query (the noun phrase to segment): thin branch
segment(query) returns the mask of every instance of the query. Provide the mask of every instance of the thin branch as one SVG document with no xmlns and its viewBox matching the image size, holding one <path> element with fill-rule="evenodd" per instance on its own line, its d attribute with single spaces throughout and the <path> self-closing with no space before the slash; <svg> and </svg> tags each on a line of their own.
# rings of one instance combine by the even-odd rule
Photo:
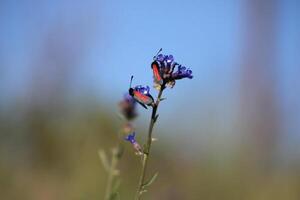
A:
<svg viewBox="0 0 300 200">
<path fill-rule="evenodd" d="M 154 125 L 156 121 L 157 111 L 161 98 L 164 88 L 165 90 L 165 85 L 162 85 L 159 91 L 159 93 L 155 103 L 152 108 L 152 112 L 149 126 L 148 133 L 147 144 L 144 150 L 144 153 L 142 163 L 142 168 L 140 177 L 139 182 L 138 188 L 136 193 L 135 200 L 139 200 L 144 190 L 143 186 L 144 186 L 145 179 L 148 162 L 150 155 L 151 146 L 152 142 L 152 134 Z"/>
</svg>

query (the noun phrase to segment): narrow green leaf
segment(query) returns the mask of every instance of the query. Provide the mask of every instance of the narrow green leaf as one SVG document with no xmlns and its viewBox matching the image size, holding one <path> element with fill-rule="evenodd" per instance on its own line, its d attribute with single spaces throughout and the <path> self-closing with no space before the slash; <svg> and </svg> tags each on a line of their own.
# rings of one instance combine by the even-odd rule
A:
<svg viewBox="0 0 300 200">
<path fill-rule="evenodd" d="M 166 98 L 160 98 L 160 101 L 166 100 Z"/>
<path fill-rule="evenodd" d="M 149 186 L 154 182 L 158 175 L 158 172 L 156 173 L 145 183 L 144 183 L 142 187 L 145 188 L 143 187 L 148 187 Z"/>
<path fill-rule="evenodd" d="M 109 200 L 118 200 L 120 199 L 120 195 L 118 189 L 119 191 L 120 183 L 121 183 L 120 179 L 115 179 L 113 185 L 112 192 L 111 192 Z"/>
<path fill-rule="evenodd" d="M 98 152 L 99 157 L 101 162 L 103 166 L 106 171 L 109 171 L 110 165 L 105 152 L 103 149 L 100 149 Z"/>
</svg>

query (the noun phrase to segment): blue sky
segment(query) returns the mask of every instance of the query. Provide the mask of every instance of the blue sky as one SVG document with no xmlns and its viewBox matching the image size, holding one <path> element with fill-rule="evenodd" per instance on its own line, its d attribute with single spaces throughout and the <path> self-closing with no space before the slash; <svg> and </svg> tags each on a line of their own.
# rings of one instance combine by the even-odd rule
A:
<svg viewBox="0 0 300 200">
<path fill-rule="evenodd" d="M 174 1 L 111 1 L 107 0 L 101 1 L 58 1 L 54 0 L 41 2 L 31 1 L 1 1 L 0 6 L 0 62 L 2 102 L 9 102 L 27 93 L 32 72 L 31 65 L 35 64 L 45 42 L 45 35 L 50 38 L 57 37 L 51 30 L 64 31 L 66 37 L 62 46 L 74 58 L 76 65 L 74 69 L 75 73 L 68 91 L 79 96 L 87 93 L 98 97 L 107 104 L 116 103 L 128 87 L 130 76 L 135 75 L 134 84 L 152 84 L 152 75 L 150 69 L 150 62 L 159 48 L 163 48 L 163 53 L 174 55 L 176 61 L 191 68 L 194 74 L 194 79 L 180 81 L 172 91 L 167 91 L 168 103 L 162 109 L 168 117 L 163 123 L 171 124 L 177 120 L 174 110 L 178 113 L 187 113 L 180 118 L 190 125 L 190 116 L 194 117 L 193 121 L 205 122 L 206 117 L 203 113 L 208 111 L 216 114 L 217 122 L 226 129 L 226 123 L 233 123 L 234 117 L 228 118 L 228 114 L 234 115 L 236 106 L 236 99 L 240 78 L 237 70 L 240 63 L 240 54 L 242 46 L 242 35 L 244 24 L 245 1 L 230 0 L 226 1 Z M 278 53 L 276 70 L 278 86 L 278 98 L 285 121 L 285 128 L 295 139 L 299 137 L 300 92 L 298 87 L 300 70 L 299 51 L 300 20 L 299 3 L 295 0 L 282 1 L 278 1 L 277 31 Z M 197 130 L 190 128 L 191 134 L 197 134 Z M 182 127 L 182 131 L 187 131 L 186 127 Z M 232 131 L 229 127 L 225 133 Z"/>
</svg>

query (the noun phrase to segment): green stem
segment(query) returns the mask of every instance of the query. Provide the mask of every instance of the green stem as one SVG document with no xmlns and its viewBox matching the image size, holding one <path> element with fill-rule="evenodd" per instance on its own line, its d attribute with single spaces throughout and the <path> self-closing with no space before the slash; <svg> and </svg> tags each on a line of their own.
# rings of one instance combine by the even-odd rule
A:
<svg viewBox="0 0 300 200">
<path fill-rule="evenodd" d="M 108 173 L 108 179 L 106 189 L 104 200 L 109 200 L 111 199 L 113 183 L 115 176 L 117 176 L 118 175 L 117 164 L 120 157 L 119 154 L 121 147 L 119 143 L 118 146 L 112 149 L 112 156 L 110 166 Z"/>
<path fill-rule="evenodd" d="M 142 190 L 143 192 L 143 187 L 145 179 L 148 162 L 150 154 L 151 147 L 152 141 L 152 134 L 154 125 L 156 121 L 156 115 L 159 103 L 160 102 L 163 91 L 165 89 L 165 85 L 162 85 L 159 91 L 159 93 L 155 103 L 154 104 L 152 108 L 151 120 L 150 121 L 148 132 L 147 144 L 144 150 L 143 158 L 142 163 L 142 168 L 140 177 L 139 182 L 138 188 L 136 193 L 135 200 L 139 200 L 141 196 Z"/>
</svg>

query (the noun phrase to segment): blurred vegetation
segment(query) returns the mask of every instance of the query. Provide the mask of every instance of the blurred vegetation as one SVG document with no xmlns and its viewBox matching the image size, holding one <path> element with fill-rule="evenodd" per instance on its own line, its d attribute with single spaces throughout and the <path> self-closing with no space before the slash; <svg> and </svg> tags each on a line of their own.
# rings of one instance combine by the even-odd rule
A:
<svg viewBox="0 0 300 200">
<path fill-rule="evenodd" d="M 58 109 L 49 105 L 45 108 L 32 105 L 24 107 L 17 105 L 1 110 L 1 149 L 0 153 L 1 199 L 22 199 L 26 200 L 55 199 L 103 199 L 104 191 L 107 177 L 98 157 L 97 152 L 100 147 L 109 150 L 116 142 L 116 134 L 121 124 L 117 117 L 113 115 L 109 108 L 105 108 L 102 104 L 91 103 L 73 106 L 61 104 Z M 248 155 L 241 149 L 228 155 L 228 152 L 223 154 L 214 149 L 201 154 L 194 153 L 192 158 L 186 158 L 176 150 L 176 145 L 158 142 L 153 150 L 153 156 L 150 163 L 152 172 L 159 171 L 159 176 L 156 182 L 150 188 L 151 192 L 144 195 L 145 199 L 226 199 L 230 200 L 235 199 L 283 199 L 296 200 L 300 198 L 300 170 L 296 167 L 268 167 L 261 165 L 254 159 L 250 160 Z M 135 156 L 130 146 L 126 144 L 126 152 L 120 163 L 122 183 L 120 192 L 123 199 L 132 199 L 136 187 L 139 170 L 139 158 Z"/>
</svg>

